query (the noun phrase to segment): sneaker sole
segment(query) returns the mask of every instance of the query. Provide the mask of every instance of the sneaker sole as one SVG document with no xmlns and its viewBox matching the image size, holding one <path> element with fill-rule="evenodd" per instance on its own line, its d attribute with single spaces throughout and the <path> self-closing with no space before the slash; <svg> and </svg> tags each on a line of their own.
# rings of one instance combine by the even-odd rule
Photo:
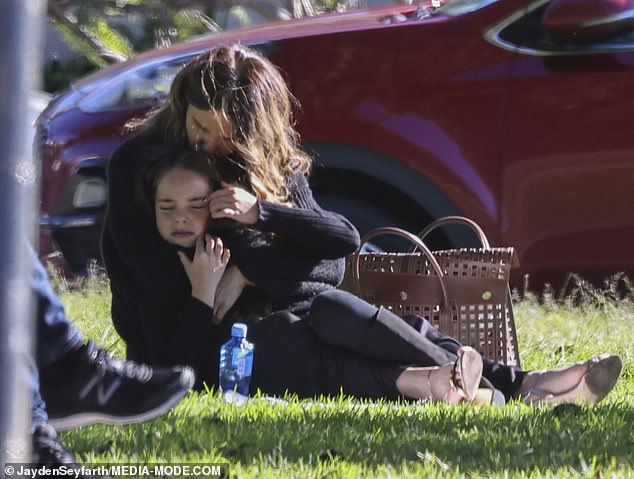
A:
<svg viewBox="0 0 634 479">
<path fill-rule="evenodd" d="M 56 431 L 63 431 L 94 424 L 122 425 L 133 424 L 148 421 L 164 414 L 174 407 L 187 393 L 195 383 L 195 377 L 192 369 L 185 369 L 181 378 L 184 388 L 178 391 L 165 402 L 152 409 L 139 414 L 126 416 L 118 416 L 106 414 L 98 412 L 84 412 L 58 418 L 49 418 L 48 422 Z"/>
</svg>

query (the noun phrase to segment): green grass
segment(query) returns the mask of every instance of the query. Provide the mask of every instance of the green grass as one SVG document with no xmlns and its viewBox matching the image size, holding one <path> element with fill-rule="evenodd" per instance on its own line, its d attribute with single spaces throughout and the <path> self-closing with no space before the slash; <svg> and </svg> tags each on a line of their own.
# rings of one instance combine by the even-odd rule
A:
<svg viewBox="0 0 634 479">
<path fill-rule="evenodd" d="M 541 304 L 531 298 L 516 302 L 515 311 L 521 357 L 525 368 L 559 367 L 604 351 L 621 354 L 625 369 L 615 390 L 601 403 L 592 407 L 563 406 L 553 408 L 512 403 L 503 408 L 377 402 L 371 403 L 343 397 L 308 401 L 287 397 L 284 403 L 259 398 L 242 407 L 224 404 L 217 393 L 191 393 L 167 415 L 147 423 L 123 427 L 97 425 L 61 434 L 80 461 L 87 463 L 229 463 L 231 477 L 285 478 L 357 478 L 361 477 L 400 478 L 634 478 L 634 304 L 631 293 L 624 299 L 612 300 L 610 292 L 587 291 L 563 302 L 547 301 Z M 82 333 L 121 356 L 124 350 L 110 323 L 107 283 L 101 277 L 92 277 L 76 290 L 61 289 L 63 301 Z"/>
</svg>

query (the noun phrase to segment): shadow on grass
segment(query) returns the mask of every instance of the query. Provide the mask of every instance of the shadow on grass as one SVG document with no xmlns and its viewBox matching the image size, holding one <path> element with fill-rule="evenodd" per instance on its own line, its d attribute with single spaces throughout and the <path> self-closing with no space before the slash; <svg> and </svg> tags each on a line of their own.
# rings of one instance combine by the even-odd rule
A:
<svg viewBox="0 0 634 479">
<path fill-rule="evenodd" d="M 76 454 L 89 460 L 107 462 L 109 456 L 120 462 L 158 460 L 185 461 L 223 459 L 233 463 L 249 464 L 260 461 L 268 464 L 301 462 L 305 464 L 325 461 L 333 458 L 372 467 L 377 465 L 400 467 L 404 461 L 434 461 L 448 468 L 457 468 L 461 471 L 484 474 L 497 471 L 555 470 L 569 467 L 578 468 L 582 462 L 591 463 L 600 468 L 616 463 L 633 467 L 634 433 L 634 410 L 630 405 L 609 403 L 591 407 L 563 406 L 552 408 L 532 408 L 516 403 L 500 409 L 489 408 L 426 406 L 398 407 L 391 403 L 346 405 L 313 403 L 312 408 L 301 402 L 286 407 L 262 405 L 258 407 L 237 408 L 210 401 L 210 407 L 182 408 L 150 423 L 120 428 L 97 426 L 65 435 L 65 439 Z"/>
</svg>

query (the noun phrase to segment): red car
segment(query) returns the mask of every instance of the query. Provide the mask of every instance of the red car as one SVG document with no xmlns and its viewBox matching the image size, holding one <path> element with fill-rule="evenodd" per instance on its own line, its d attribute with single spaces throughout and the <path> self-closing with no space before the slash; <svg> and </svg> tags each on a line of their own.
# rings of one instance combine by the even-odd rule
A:
<svg viewBox="0 0 634 479">
<path fill-rule="evenodd" d="M 42 254 L 60 249 L 71 270 L 84 270 L 88 258 L 99 256 L 98 237 L 106 196 L 104 169 L 110 153 L 123 139 L 123 122 L 163 100 L 176 70 L 201 51 L 222 43 L 241 42 L 262 50 L 285 74 L 302 107 L 297 126 L 306 147 L 316 155 L 313 187 L 323 206 L 346 214 L 363 232 L 380 225 L 400 225 L 415 233 L 435 217 L 452 214 L 466 215 L 481 224 L 494 245 L 514 245 L 519 252 L 522 274 L 530 274 L 532 288 L 539 289 L 545 280 L 558 287 L 569 271 L 596 281 L 618 271 L 634 273 L 634 31 L 634 3 L 630 0 L 452 0 L 440 6 L 403 6 L 328 15 L 276 23 L 216 35 L 140 55 L 127 62 L 106 68 L 78 83 L 52 101 L 37 123 L 37 149 L 43 160 L 42 215 Z M 458 228 L 448 230 L 432 246 L 462 245 L 471 241 L 468 234 Z"/>
</svg>

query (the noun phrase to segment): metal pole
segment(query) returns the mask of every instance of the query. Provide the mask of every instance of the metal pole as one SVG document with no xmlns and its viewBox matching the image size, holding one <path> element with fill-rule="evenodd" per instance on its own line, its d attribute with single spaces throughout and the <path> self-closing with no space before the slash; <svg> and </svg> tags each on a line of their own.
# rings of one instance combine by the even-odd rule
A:
<svg viewBox="0 0 634 479">
<path fill-rule="evenodd" d="M 26 243 L 34 239 L 35 214 L 38 205 L 39 167 L 32 158 L 27 117 L 28 94 L 39 85 L 41 52 L 40 34 L 44 4 L 39 0 L 0 0 L 0 441 L 0 477 L 4 477 L 4 462 L 28 462 L 30 447 L 29 427 L 31 418 L 31 397 L 27 378 L 31 341 L 31 294 L 28 281 L 31 271 Z"/>
</svg>

